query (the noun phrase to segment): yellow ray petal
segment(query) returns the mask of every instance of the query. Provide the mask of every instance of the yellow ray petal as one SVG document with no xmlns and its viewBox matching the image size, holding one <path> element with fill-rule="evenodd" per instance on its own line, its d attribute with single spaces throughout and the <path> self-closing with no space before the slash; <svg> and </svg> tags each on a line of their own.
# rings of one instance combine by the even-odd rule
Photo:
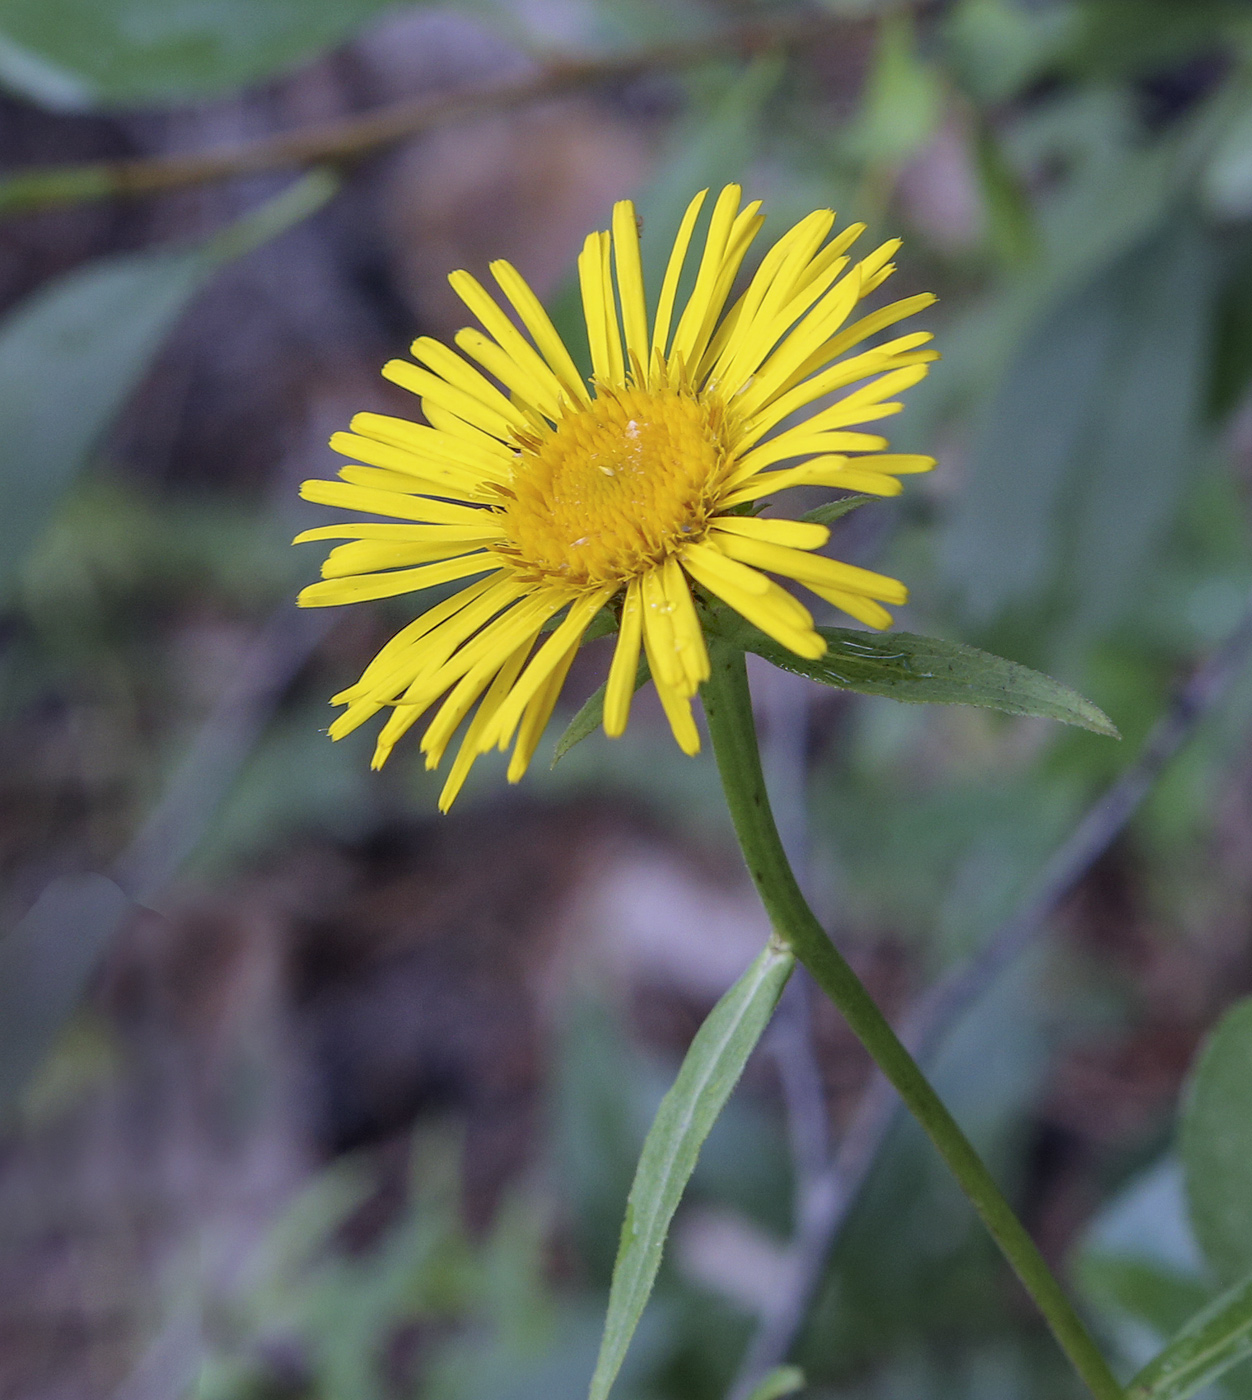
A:
<svg viewBox="0 0 1252 1400">
<path fill-rule="evenodd" d="M 720 275 L 732 226 L 734 222 L 742 191 L 738 185 L 728 185 L 722 190 L 714 207 L 694 288 L 681 316 L 670 351 L 671 358 L 681 357 L 688 366 L 693 362 L 692 349 L 703 325 Z"/>
<path fill-rule="evenodd" d="M 887 498 L 901 494 L 903 488 L 900 482 L 891 475 L 870 470 L 859 470 L 850 459 L 840 457 L 821 459 L 784 471 L 763 473 L 749 479 L 745 484 L 725 497 L 721 503 L 723 509 L 750 502 L 796 486 L 825 486 L 843 490 L 862 492 Z M 838 463 L 842 465 L 820 465 L 823 461 L 830 464 Z"/>
<path fill-rule="evenodd" d="M 559 385 L 550 373 L 541 378 L 535 374 L 529 366 L 521 364 L 494 340 L 474 329 L 463 329 L 456 334 L 455 341 L 460 348 L 477 360 L 521 401 L 524 407 L 553 421 L 561 417 L 561 404 L 564 398 Z"/>
<path fill-rule="evenodd" d="M 700 736 L 693 716 L 690 698 L 662 678 L 661 667 L 655 652 L 649 630 L 645 624 L 643 636 L 645 650 L 656 690 L 672 732 L 681 750 L 691 757 L 700 752 Z"/>
<path fill-rule="evenodd" d="M 717 517 L 711 523 L 711 528 L 716 531 L 740 535 L 794 548 L 808 550 L 820 548 L 829 541 L 830 531 L 825 525 L 809 522 L 747 516 Z"/>
<path fill-rule="evenodd" d="M 573 375 L 574 384 L 564 385 L 559 375 L 537 350 L 529 343 L 486 289 L 467 271 L 455 271 L 448 276 L 452 288 L 471 311 L 502 350 L 523 372 L 540 385 L 545 396 L 558 401 L 562 395 L 577 401 L 577 373 Z"/>
<path fill-rule="evenodd" d="M 470 722 L 438 801 L 440 811 L 446 813 L 461 790 L 471 768 L 480 754 L 477 743 L 481 731 L 492 718 L 513 684 L 530 651 L 533 641 L 518 647 L 500 669 Z"/>
<path fill-rule="evenodd" d="M 663 589 L 670 608 L 670 618 L 677 657 L 693 693 L 710 676 L 710 664 L 702 628 L 696 611 L 688 582 L 676 558 L 669 556 L 660 572 Z"/>
<path fill-rule="evenodd" d="M 615 585 L 580 596 L 574 600 L 565 619 L 559 624 L 528 665 L 494 719 L 480 738 L 480 750 L 508 744 L 526 706 L 556 665 L 562 660 L 571 641 L 580 639 L 597 611 L 616 591 Z"/>
<path fill-rule="evenodd" d="M 408 541 L 437 541 L 466 538 L 466 531 L 460 525 L 404 523 L 350 522 L 314 528 L 302 532 L 293 539 L 293 544 L 334 539 Z M 483 525 L 483 530 L 498 531 L 498 527 L 493 527 L 488 516 Z"/>
<path fill-rule="evenodd" d="M 422 397 L 424 412 L 429 404 L 440 408 L 473 427 L 498 439 L 507 438 L 514 427 L 526 424 L 525 416 L 517 409 L 507 416 L 482 403 L 465 391 L 426 369 L 406 361 L 394 359 L 385 364 L 382 370 L 383 377 Z"/>
<path fill-rule="evenodd" d="M 484 473 L 478 469 L 416 453 L 408 449 L 350 433 L 338 432 L 331 437 L 329 444 L 333 451 L 363 463 L 406 476 L 410 482 L 409 489 L 422 489 L 412 484 L 416 481 L 430 481 L 445 494 L 469 501 L 481 496 L 484 484 Z M 490 479 L 500 481 L 505 480 L 505 472 L 495 468 Z"/>
<path fill-rule="evenodd" d="M 668 342 L 677 291 L 696 221 L 709 190 L 703 189 L 691 200 L 684 214 L 669 257 L 662 284 L 653 331 L 651 346 L 653 353 L 668 356 Z"/>
<path fill-rule="evenodd" d="M 654 568 L 643 575 L 640 581 L 641 589 L 643 631 L 649 659 L 655 677 L 677 693 L 692 695 L 695 689 L 679 657 L 672 615 L 672 606 L 663 586 L 660 569 Z"/>
<path fill-rule="evenodd" d="M 452 437 L 428 425 L 387 415 L 362 412 L 354 415 L 350 422 L 353 432 L 362 436 L 408 450 L 424 460 L 428 459 L 452 466 L 461 466 L 496 478 L 508 472 L 515 454 L 506 444 L 485 434 L 477 434 L 472 442 L 463 437 Z"/>
<path fill-rule="evenodd" d="M 629 583 L 624 597 L 618 638 L 606 685 L 603 712 L 603 725 L 606 735 L 617 738 L 625 731 L 634 690 L 642 635 L 642 605 L 639 579 L 635 578 Z"/>
<path fill-rule="evenodd" d="M 492 275 L 530 333 L 538 350 L 573 401 L 590 403 L 590 394 L 568 351 L 539 300 L 517 270 L 505 260 L 496 260 L 489 265 Z"/>
<path fill-rule="evenodd" d="M 646 300 L 636 211 L 632 201 L 622 200 L 613 206 L 612 237 L 617 283 L 627 355 L 635 358 L 645 368 L 649 360 L 649 347 Z"/>
<path fill-rule="evenodd" d="M 482 517 L 490 514 L 478 508 L 420 495 L 407 494 L 397 489 L 378 489 L 348 482 L 311 479 L 300 484 L 300 496 L 315 503 L 399 519 L 431 523 L 462 524 L 471 529 L 481 528 Z"/>
<path fill-rule="evenodd" d="M 898 604 L 907 602 L 907 591 L 902 583 L 887 576 L 830 558 L 742 537 L 725 536 L 721 545 L 731 557 L 746 565 L 769 570 L 806 584 L 815 583 L 819 586 L 857 593 Z"/>
<path fill-rule="evenodd" d="M 814 659 L 824 654 L 827 644 L 813 628 L 811 615 L 778 585 L 760 575 L 765 584 L 764 589 L 747 589 L 739 586 L 738 578 L 725 570 L 710 564 L 718 551 L 689 547 L 683 554 L 683 564 L 696 580 L 758 628 L 799 655 Z M 756 571 L 745 569 L 750 575 Z"/>
<path fill-rule="evenodd" d="M 610 348 L 607 300 L 610 294 L 603 281 L 604 261 L 601 248 L 602 234 L 592 233 L 586 237 L 577 265 L 582 305 L 592 363 L 593 375 L 604 383 L 614 383 Z"/>
<path fill-rule="evenodd" d="M 551 673 L 528 704 L 523 714 L 514 748 L 506 774 L 509 783 L 517 783 L 525 773 L 551 716 L 579 646 L 579 640 L 575 640 L 568 648 L 563 658 L 557 662 Z"/>
<path fill-rule="evenodd" d="M 877 602 L 862 595 L 806 584 L 813 592 L 859 621 L 878 630 L 889 627 L 893 620 L 891 614 Z"/>
<path fill-rule="evenodd" d="M 306 586 L 297 596 L 297 606 L 304 607 L 335 606 L 351 602 L 374 600 L 416 591 L 457 579 L 499 569 L 498 557 L 484 551 L 437 563 L 385 573 L 333 578 Z"/>
<path fill-rule="evenodd" d="M 413 357 L 429 368 L 434 374 L 513 426 L 525 430 L 531 423 L 525 413 L 474 367 L 448 347 L 431 337 L 422 337 L 413 342 L 410 348 Z"/>
<path fill-rule="evenodd" d="M 360 540 L 341 545 L 332 550 L 322 565 L 321 573 L 322 579 L 333 579 L 437 561 L 481 550 L 493 537 L 469 539 L 457 532 L 458 538 L 451 540 L 380 541 Z"/>
</svg>

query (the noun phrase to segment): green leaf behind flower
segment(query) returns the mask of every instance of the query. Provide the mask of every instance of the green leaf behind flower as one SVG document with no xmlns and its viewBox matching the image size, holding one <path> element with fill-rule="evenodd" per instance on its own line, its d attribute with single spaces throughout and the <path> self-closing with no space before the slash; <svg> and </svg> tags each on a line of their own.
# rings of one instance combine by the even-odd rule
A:
<svg viewBox="0 0 1252 1400">
<path fill-rule="evenodd" d="M 861 507 L 882 499 L 872 495 L 856 494 L 826 503 L 806 513 L 800 518 L 804 521 L 828 525 Z"/>
<path fill-rule="evenodd" d="M 0 323 L 0 433 L 7 447 L 0 483 L 6 506 L 0 517 L 0 598 L 12 586 L 22 559 L 148 369 L 161 345 L 191 300 L 221 266 L 283 232 L 323 204 L 337 187 L 333 175 L 315 171 L 198 247 L 162 249 L 105 258 L 78 268 L 32 294 Z"/>
<path fill-rule="evenodd" d="M 795 961 L 792 955 L 770 943 L 719 1002 L 696 1034 L 675 1082 L 661 1104 L 644 1145 L 630 1193 L 613 1278 L 601 1350 L 590 1388 L 590 1400 L 605 1400 L 618 1373 L 655 1282 L 668 1229 L 707 1136 L 738 1081 L 747 1060 L 769 1022 Z"/>
<path fill-rule="evenodd" d="M 587 737 L 602 725 L 607 682 L 600 686 L 578 711 L 558 740 L 552 761 L 552 768 L 578 743 Z M 650 677 L 650 670 L 645 657 L 641 654 L 639 659 L 635 682 L 636 692 Z"/>
<path fill-rule="evenodd" d="M 737 616 L 720 611 L 716 624 L 726 638 L 783 669 L 834 687 L 911 703 L 957 704 L 995 709 L 1011 714 L 1049 718 L 1113 737 L 1120 737 L 1115 726 L 1099 708 L 1066 685 L 1029 668 L 960 643 L 899 632 L 880 634 L 826 627 L 817 628 L 828 644 L 826 655 L 813 661 L 798 656 Z"/>
</svg>

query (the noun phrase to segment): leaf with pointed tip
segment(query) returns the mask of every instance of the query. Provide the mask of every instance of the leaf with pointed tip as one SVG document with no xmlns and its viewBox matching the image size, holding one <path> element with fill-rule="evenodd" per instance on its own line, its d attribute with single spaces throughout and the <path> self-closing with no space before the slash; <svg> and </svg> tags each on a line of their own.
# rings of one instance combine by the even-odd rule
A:
<svg viewBox="0 0 1252 1400">
<path fill-rule="evenodd" d="M 1037 671 L 960 643 L 900 632 L 882 634 L 827 627 L 816 628 L 828 644 L 825 655 L 814 660 L 800 657 L 737 616 L 722 609 L 717 615 L 716 626 L 730 641 L 784 669 L 830 686 L 911 703 L 956 704 L 995 709 L 1011 714 L 1049 718 L 1112 737 L 1121 737 L 1110 719 L 1097 707 L 1069 687 Z"/>
<path fill-rule="evenodd" d="M 322 205 L 338 185 L 330 173 L 314 171 L 199 246 L 116 255 L 82 266 L 36 291 L 0 321 L 0 436 L 6 448 L 0 467 L 0 600 L 14 586 L 23 558 L 149 368 L 157 351 L 192 298 L 221 266 L 277 236 Z"/>
<path fill-rule="evenodd" d="M 742 1073 L 745 1064 L 769 1022 L 794 964 L 794 956 L 770 943 L 718 1003 L 696 1034 L 675 1082 L 660 1105 L 640 1156 L 624 1219 L 601 1348 L 590 1390 L 590 1400 L 606 1400 L 650 1295 L 660 1265 L 666 1235 L 703 1144 Z"/>
<path fill-rule="evenodd" d="M 857 494 L 826 503 L 806 513 L 800 517 L 802 521 L 828 525 L 862 506 L 883 498 L 865 494 Z"/>
</svg>

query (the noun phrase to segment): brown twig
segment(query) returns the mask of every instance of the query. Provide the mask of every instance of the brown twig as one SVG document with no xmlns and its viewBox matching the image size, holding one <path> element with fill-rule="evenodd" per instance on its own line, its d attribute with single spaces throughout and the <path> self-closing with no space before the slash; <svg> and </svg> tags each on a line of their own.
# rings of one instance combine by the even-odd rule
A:
<svg viewBox="0 0 1252 1400">
<path fill-rule="evenodd" d="M 0 178 L 0 216 L 105 198 L 145 195 L 232 178 L 320 164 L 348 164 L 440 125 L 651 72 L 686 68 L 723 56 L 749 57 L 778 47 L 794 47 L 829 32 L 839 21 L 830 16 L 806 16 L 732 26 L 708 37 L 646 48 L 628 54 L 594 58 L 563 57 L 549 60 L 534 73 L 452 93 L 397 102 L 363 114 L 310 125 L 243 144 L 189 154 L 119 160 L 72 166 L 43 167 Z"/>
</svg>

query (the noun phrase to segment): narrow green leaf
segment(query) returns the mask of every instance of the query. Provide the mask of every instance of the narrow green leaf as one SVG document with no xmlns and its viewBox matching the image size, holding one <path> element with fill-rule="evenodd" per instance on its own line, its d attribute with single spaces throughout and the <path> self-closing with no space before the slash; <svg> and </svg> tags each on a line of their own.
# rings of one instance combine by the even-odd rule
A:
<svg viewBox="0 0 1252 1400">
<path fill-rule="evenodd" d="M 1127 1391 L 1127 1400 L 1184 1400 L 1242 1360 L 1252 1355 L 1252 1275 L 1249 1275 L 1190 1320 L 1169 1343 L 1131 1382 Z"/>
<path fill-rule="evenodd" d="M 577 712 L 557 742 L 552 761 L 552 768 L 576 745 L 600 727 L 603 721 L 603 709 L 606 691 L 606 683 L 600 686 Z M 645 657 L 640 654 L 634 687 L 636 691 L 650 678 L 650 671 Z"/>
<path fill-rule="evenodd" d="M 748 1400 L 780 1400 L 784 1397 L 794 1394 L 804 1388 L 806 1381 L 804 1373 L 799 1367 L 787 1365 L 778 1367 L 769 1372 L 751 1392 Z"/>
<path fill-rule="evenodd" d="M 767 1026 L 794 964 L 793 955 L 770 944 L 718 1003 L 696 1035 L 675 1082 L 661 1104 L 644 1145 L 628 1201 L 599 1356 L 590 1389 L 590 1400 L 605 1400 L 618 1373 L 658 1273 L 667 1232 L 702 1145 L 739 1078 L 749 1055 Z"/>
<path fill-rule="evenodd" d="M 1214 1271 L 1224 1283 L 1233 1284 L 1252 1269 L 1252 997 L 1238 1003 L 1224 1015 L 1199 1054 L 1184 1101 L 1180 1139 L 1189 1209 L 1195 1234 Z"/>
<path fill-rule="evenodd" d="M 336 186 L 331 176 L 316 171 L 198 248 L 153 251 L 105 259 L 76 270 L 34 293 L 0 324 L 0 435 L 6 449 L 0 472 L 0 600 L 12 585 L 22 558 L 148 368 L 159 347 L 192 298 L 220 265 L 277 235 L 324 202 Z"/>
<path fill-rule="evenodd" d="M 911 703 L 957 704 L 995 709 L 1012 714 L 1053 719 L 1113 737 L 1120 737 L 1114 725 L 1100 709 L 1066 685 L 1029 668 L 960 643 L 899 632 L 882 634 L 823 627 L 817 629 L 829 644 L 826 654 L 817 660 L 803 659 L 728 611 L 718 613 L 717 626 L 730 640 L 781 668 L 834 687 Z"/>
<path fill-rule="evenodd" d="M 123 917 L 135 906 L 117 885 L 99 874 L 59 878 L 50 884 L 22 920 L 0 942 L 0 1123 L 8 1120 L 19 1104 L 28 1080 L 51 1048 L 58 1033 L 75 1008 L 87 982 Z"/>
<path fill-rule="evenodd" d="M 828 525 L 866 504 L 881 500 L 882 498 L 870 495 L 859 494 L 845 497 L 838 500 L 826 503 L 806 513 L 800 518 L 804 521 Z"/>
</svg>

